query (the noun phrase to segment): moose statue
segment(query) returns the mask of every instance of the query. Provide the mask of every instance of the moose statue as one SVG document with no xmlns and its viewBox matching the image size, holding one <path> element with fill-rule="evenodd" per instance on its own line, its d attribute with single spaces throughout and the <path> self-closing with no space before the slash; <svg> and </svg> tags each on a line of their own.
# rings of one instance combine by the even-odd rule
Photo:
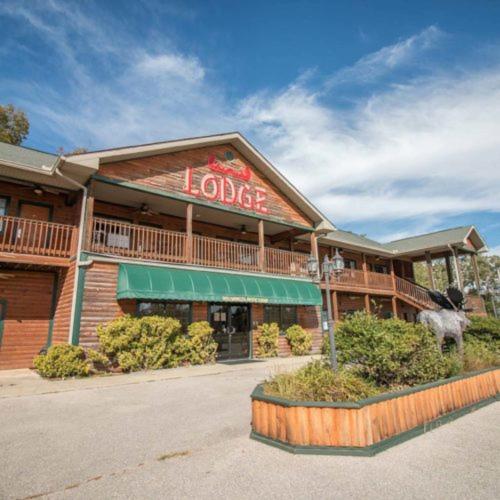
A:
<svg viewBox="0 0 500 500">
<path fill-rule="evenodd" d="M 464 308 L 464 297 L 462 292 L 457 288 L 453 287 L 449 287 L 445 294 L 435 291 L 428 290 L 429 297 L 441 308 L 437 310 L 423 310 L 417 316 L 417 321 L 427 326 L 434 334 L 437 340 L 438 346 L 442 349 L 445 338 L 452 338 L 456 343 L 459 354 L 463 354 L 463 334 L 470 322 L 466 316 Z"/>
</svg>

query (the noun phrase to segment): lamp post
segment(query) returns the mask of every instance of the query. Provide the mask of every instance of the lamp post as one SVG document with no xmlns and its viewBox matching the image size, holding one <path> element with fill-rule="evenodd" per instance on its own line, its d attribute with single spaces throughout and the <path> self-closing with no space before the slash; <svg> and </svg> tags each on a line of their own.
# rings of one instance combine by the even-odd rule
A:
<svg viewBox="0 0 500 500">
<path fill-rule="evenodd" d="M 330 278 L 332 274 L 338 276 L 344 269 L 345 265 L 343 257 L 339 253 L 337 248 L 335 255 L 331 260 L 325 255 L 321 270 L 319 270 L 319 264 L 316 258 L 312 254 L 308 260 L 308 270 L 311 277 L 320 279 L 324 276 L 325 280 L 327 301 L 327 320 L 330 345 L 330 359 L 332 370 L 335 371 L 338 369 L 337 355 L 336 350 L 334 332 L 334 325 L 332 316 L 332 312 L 330 292 Z"/>
</svg>

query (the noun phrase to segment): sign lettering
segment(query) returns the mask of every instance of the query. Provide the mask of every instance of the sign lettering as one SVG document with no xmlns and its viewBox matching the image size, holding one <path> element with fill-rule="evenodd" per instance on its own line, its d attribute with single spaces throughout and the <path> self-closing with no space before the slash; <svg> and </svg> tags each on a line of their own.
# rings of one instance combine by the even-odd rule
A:
<svg viewBox="0 0 500 500">
<path fill-rule="evenodd" d="M 185 180 L 183 192 L 192 196 L 203 198 L 209 201 L 217 201 L 227 205 L 235 206 L 245 210 L 249 210 L 264 214 L 268 214 L 268 209 L 266 206 L 267 194 L 265 189 L 261 187 L 253 186 L 249 183 L 252 173 L 250 167 L 236 168 L 233 166 L 228 166 L 220 162 L 215 156 L 211 155 L 208 159 L 208 166 L 211 172 L 204 174 L 198 184 L 194 179 L 192 166 L 188 166 L 185 171 Z"/>
</svg>

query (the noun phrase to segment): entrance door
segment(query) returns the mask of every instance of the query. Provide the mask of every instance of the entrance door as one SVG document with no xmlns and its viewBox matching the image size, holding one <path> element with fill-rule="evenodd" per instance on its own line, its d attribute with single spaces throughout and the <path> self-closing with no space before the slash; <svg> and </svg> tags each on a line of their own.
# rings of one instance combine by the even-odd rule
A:
<svg viewBox="0 0 500 500">
<path fill-rule="evenodd" d="M 214 338 L 218 345 L 217 354 L 218 359 L 234 359 L 247 358 L 249 354 L 250 324 L 250 307 L 246 304 L 211 304 L 209 310 L 210 323 L 214 331 Z"/>
</svg>

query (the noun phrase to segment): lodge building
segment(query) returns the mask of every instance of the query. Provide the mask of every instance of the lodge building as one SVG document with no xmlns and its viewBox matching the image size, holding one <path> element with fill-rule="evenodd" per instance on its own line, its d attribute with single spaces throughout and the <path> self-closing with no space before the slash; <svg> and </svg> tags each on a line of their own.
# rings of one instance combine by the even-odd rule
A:
<svg viewBox="0 0 500 500">
<path fill-rule="evenodd" d="M 203 319 L 212 324 L 220 358 L 243 358 L 255 356 L 258 325 L 277 321 L 282 331 L 296 322 L 313 333 L 313 353 L 321 349 L 327 299 L 331 302 L 335 321 L 350 312 L 363 309 L 388 317 L 394 315 L 413 322 L 418 311 L 431 306 L 425 289 L 414 282 L 413 261 L 427 260 L 432 284 L 432 259 L 446 257 L 448 279 L 464 288 L 459 256 L 471 256 L 478 281 L 476 255 L 486 245 L 474 226 L 452 229 L 386 244 L 382 244 L 336 227 L 238 132 L 218 135 L 111 149 L 61 157 L 27 148 L 0 143 L 0 369 L 28 367 L 41 349 L 62 341 L 91 347 L 97 343 L 96 326 L 123 314 L 139 315 L 158 314 L 177 317 L 183 325 Z M 327 255 L 332 256 L 338 248 L 347 264 L 344 271 L 330 279 L 331 294 L 327 297 L 324 280 L 309 276 L 307 262 L 311 255 L 320 261 Z M 469 305 L 479 312 L 485 310 L 480 298 L 470 298 Z M 285 336 L 280 338 L 280 355 L 290 354 Z"/>
</svg>

